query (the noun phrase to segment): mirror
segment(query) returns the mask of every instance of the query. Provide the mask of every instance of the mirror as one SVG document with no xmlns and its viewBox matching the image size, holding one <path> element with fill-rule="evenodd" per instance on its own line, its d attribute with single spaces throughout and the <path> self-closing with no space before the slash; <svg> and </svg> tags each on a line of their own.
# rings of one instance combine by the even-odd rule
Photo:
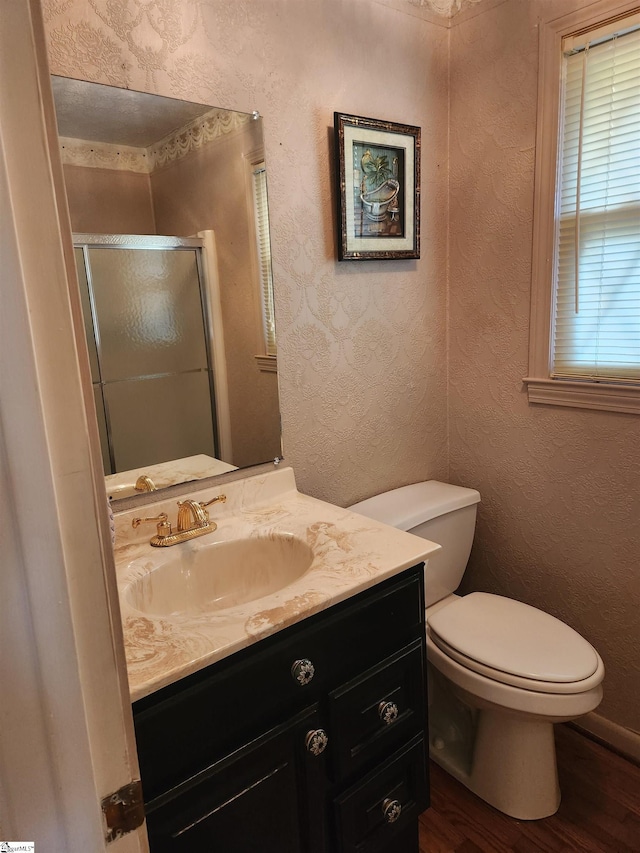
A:
<svg viewBox="0 0 640 853">
<path fill-rule="evenodd" d="M 70 213 L 108 493 L 116 499 L 273 460 L 281 455 L 275 331 L 262 121 L 259 116 L 56 76 L 52 80 L 68 204 Z"/>
</svg>

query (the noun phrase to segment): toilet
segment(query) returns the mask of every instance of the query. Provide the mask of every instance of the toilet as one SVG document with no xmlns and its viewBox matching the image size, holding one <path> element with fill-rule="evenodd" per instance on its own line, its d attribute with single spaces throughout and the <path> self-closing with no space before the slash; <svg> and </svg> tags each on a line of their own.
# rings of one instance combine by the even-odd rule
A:
<svg viewBox="0 0 640 853">
<path fill-rule="evenodd" d="M 502 596 L 479 592 L 460 597 L 454 593 L 463 577 L 473 541 L 479 492 L 432 480 L 389 491 L 354 505 L 348 509 L 440 544 L 443 548 L 429 558 L 425 572 L 430 757 L 477 795 L 507 815 L 528 821 L 554 815 L 560 803 L 553 724 L 569 721 L 594 710 L 601 702 L 604 665 L 596 650 L 568 625 L 539 609 Z"/>
</svg>

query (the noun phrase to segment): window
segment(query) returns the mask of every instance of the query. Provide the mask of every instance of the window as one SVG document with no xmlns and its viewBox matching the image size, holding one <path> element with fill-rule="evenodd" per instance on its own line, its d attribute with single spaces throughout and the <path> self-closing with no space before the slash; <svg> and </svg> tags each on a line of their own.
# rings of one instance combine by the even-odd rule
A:
<svg viewBox="0 0 640 853">
<path fill-rule="evenodd" d="M 585 9 L 548 26 L 542 34 L 537 163 L 530 377 L 526 380 L 531 401 L 592 408 L 640 412 L 640 12 L 599 25 L 592 21 L 586 26 L 579 20 Z"/>
</svg>

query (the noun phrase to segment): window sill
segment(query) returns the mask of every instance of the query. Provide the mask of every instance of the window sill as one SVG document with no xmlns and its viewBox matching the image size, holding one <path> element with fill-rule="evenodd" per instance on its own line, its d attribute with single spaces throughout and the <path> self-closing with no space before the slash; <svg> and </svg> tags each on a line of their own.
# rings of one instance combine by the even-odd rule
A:
<svg viewBox="0 0 640 853">
<path fill-rule="evenodd" d="M 529 403 L 533 403 L 628 413 L 633 414 L 640 414 L 640 385 L 629 385 L 583 381 L 568 381 L 526 377 L 523 381 L 527 387 Z"/>
<path fill-rule="evenodd" d="M 263 372 L 272 372 L 277 373 L 277 356 L 269 355 L 256 355 L 255 358 L 259 370 Z"/>
</svg>

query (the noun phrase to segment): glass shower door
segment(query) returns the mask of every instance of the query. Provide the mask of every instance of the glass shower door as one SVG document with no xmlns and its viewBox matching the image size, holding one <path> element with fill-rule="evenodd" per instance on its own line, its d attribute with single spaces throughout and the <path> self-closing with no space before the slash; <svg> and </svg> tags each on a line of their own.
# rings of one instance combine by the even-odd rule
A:
<svg viewBox="0 0 640 853">
<path fill-rule="evenodd" d="M 85 291 L 84 301 L 90 310 L 91 328 L 85 315 L 98 417 L 106 438 L 105 473 L 115 473 L 197 454 L 216 456 L 216 446 L 212 371 L 209 358 L 208 333 L 203 302 L 199 249 L 193 246 L 161 248 L 159 238 L 151 238 L 154 247 L 85 244 L 78 250 L 84 255 L 78 278 Z M 144 238 L 135 237 L 136 242 L 144 243 Z"/>
</svg>

